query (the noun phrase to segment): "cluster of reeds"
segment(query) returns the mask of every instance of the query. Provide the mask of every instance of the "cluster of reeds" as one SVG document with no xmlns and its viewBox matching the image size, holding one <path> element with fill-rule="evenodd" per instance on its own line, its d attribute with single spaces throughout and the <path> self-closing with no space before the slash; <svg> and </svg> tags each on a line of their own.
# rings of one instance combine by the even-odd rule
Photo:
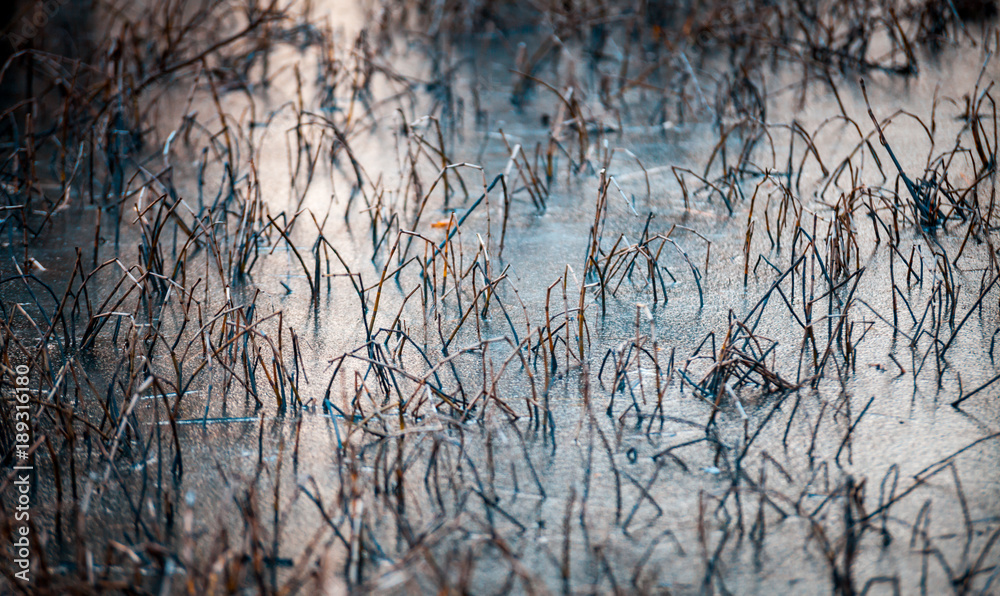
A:
<svg viewBox="0 0 1000 596">
<path fill-rule="evenodd" d="M 3 573 L 10 589 L 57 593 L 128 588 L 138 575 L 157 567 L 165 587 L 175 581 L 173 569 L 185 568 L 189 586 L 242 583 L 251 567 L 260 572 L 259 543 L 247 540 L 237 556 L 224 547 L 209 566 L 195 564 L 190 504 L 184 505 L 185 453 L 181 425 L 227 421 L 231 407 L 301 407 L 301 385 L 308 381 L 301 341 L 282 313 L 261 302 L 252 275 L 258 258 L 281 247 L 306 264 L 291 238 L 297 225 L 320 225 L 307 213 L 273 212 L 262 197 L 257 165 L 259 142 L 252 89 L 266 88 L 273 76 L 267 58 L 278 45 L 321 46 L 333 44 L 329 33 L 316 28 L 306 13 L 273 3 L 248 2 L 235 12 L 230 2 L 109 3 L 71 16 L 97 21 L 103 38 L 81 39 L 78 55 L 50 54 L 41 37 L 11 57 L 2 68 L 6 94 L 23 96 L 4 109 L 3 190 L 4 265 L 2 358 L 6 383 L 18 364 L 30 368 L 34 429 L 29 461 L 43 471 L 35 481 L 37 499 L 34 583 L 19 584 L 6 564 Z M 39 252 L 52 234 L 66 234 L 66 243 L 78 243 L 75 258 L 57 267 Z M 315 299 L 321 288 L 320 261 L 332 254 L 320 233 L 305 275 Z M 250 121 L 241 121 L 223 109 L 224 96 L 243 89 L 250 101 Z M 162 112 L 179 104 L 186 110 L 168 136 L 150 128 Z M 253 523 L 257 482 L 247 482 L 247 502 L 240 505 L 248 537 L 259 530 Z M 4 462 L 13 462 L 13 416 L 3 404 Z M 354 78 L 371 59 L 364 56 L 324 83 L 333 86 Z M 196 95 L 215 110 L 200 114 L 190 108 Z M 12 532 L 13 514 L 3 510 L 4 536 Z M 190 88 L 186 101 L 170 95 L 170 88 Z M 124 527 L 123 533 L 95 533 L 96 528 Z M 176 165 L 192 157 L 195 170 Z M 295 110 L 301 121 L 309 117 L 300 104 Z M 4 476 L 3 492 L 9 495 L 11 477 Z M 70 213 L 82 226 L 64 224 Z M 225 528 L 211 529 L 226 542 Z"/>
<path fill-rule="evenodd" d="M 508 97 L 521 111 L 548 105 L 539 135 L 491 131 L 498 163 L 465 157 L 463 81 L 462 35 L 493 21 L 504 36 L 523 15 L 490 2 L 389 2 L 363 31 L 346 39 L 304 7 L 204 0 L 100 7 L 110 32 L 83 56 L 66 58 L 32 47 L 14 55 L 1 76 L 20 78 L 22 99 L 2 114 L 3 246 L 0 355 L 6 387 L 18 364 L 28 364 L 32 382 L 36 584 L 19 585 L 6 558 L 0 570 L 11 589 L 26 592 L 497 592 L 730 593 L 765 568 L 796 574 L 769 552 L 787 541 L 802 552 L 793 557 L 843 595 L 876 587 L 987 593 L 999 580 L 1000 527 L 963 488 L 961 458 L 995 446 L 997 432 L 984 433 L 917 472 L 893 461 L 879 479 L 856 460 L 875 399 L 853 383 L 866 368 L 893 365 L 917 395 L 929 384 L 954 390 L 953 407 L 994 407 L 998 376 L 956 366 L 955 351 L 992 346 L 997 327 L 997 116 L 992 81 L 998 37 L 981 36 L 984 62 L 977 83 L 961 97 L 935 98 L 928 116 L 871 103 L 859 75 L 916 76 L 922 43 L 971 43 L 974 25 L 965 2 L 920 4 L 745 2 L 685 8 L 668 3 L 544 2 L 541 42 L 512 49 Z M 618 141 L 633 122 L 651 123 L 664 136 L 687 123 L 716 135 L 703 163 L 654 166 Z M 839 113 L 814 126 L 774 111 L 763 66 L 770 60 L 802 68 L 804 97 L 813 79 L 834 95 Z M 568 200 L 583 213 L 575 260 L 545 269 L 521 250 L 529 220 Z M 402 21 L 422 27 L 413 44 L 431 55 L 425 73 L 394 68 L 394 33 Z M 904 154 L 894 135 L 905 123 L 927 138 L 927 155 Z M 13 532 L 10 474 L 0 479 L 0 535 Z M 11 410 L 0 401 L 0 443 L 5 466 L 13 461 Z M 46 239 L 55 229 L 80 245 L 66 267 Z M 732 290 L 717 274 L 720 253 L 741 263 L 743 276 Z M 931 513 L 962 522 L 960 545 L 943 536 Z M 912 567 L 868 565 L 889 549 Z M 271 61 L 291 48 L 307 57 L 289 68 Z M 477 127 L 490 119 L 472 82 Z M 284 170 L 269 153 L 276 135 L 286 150 Z M 735 64 L 706 76 L 724 50 Z M 273 196 L 275 167 L 287 196 Z M 67 217 L 91 218 L 75 232 Z"/>
</svg>

